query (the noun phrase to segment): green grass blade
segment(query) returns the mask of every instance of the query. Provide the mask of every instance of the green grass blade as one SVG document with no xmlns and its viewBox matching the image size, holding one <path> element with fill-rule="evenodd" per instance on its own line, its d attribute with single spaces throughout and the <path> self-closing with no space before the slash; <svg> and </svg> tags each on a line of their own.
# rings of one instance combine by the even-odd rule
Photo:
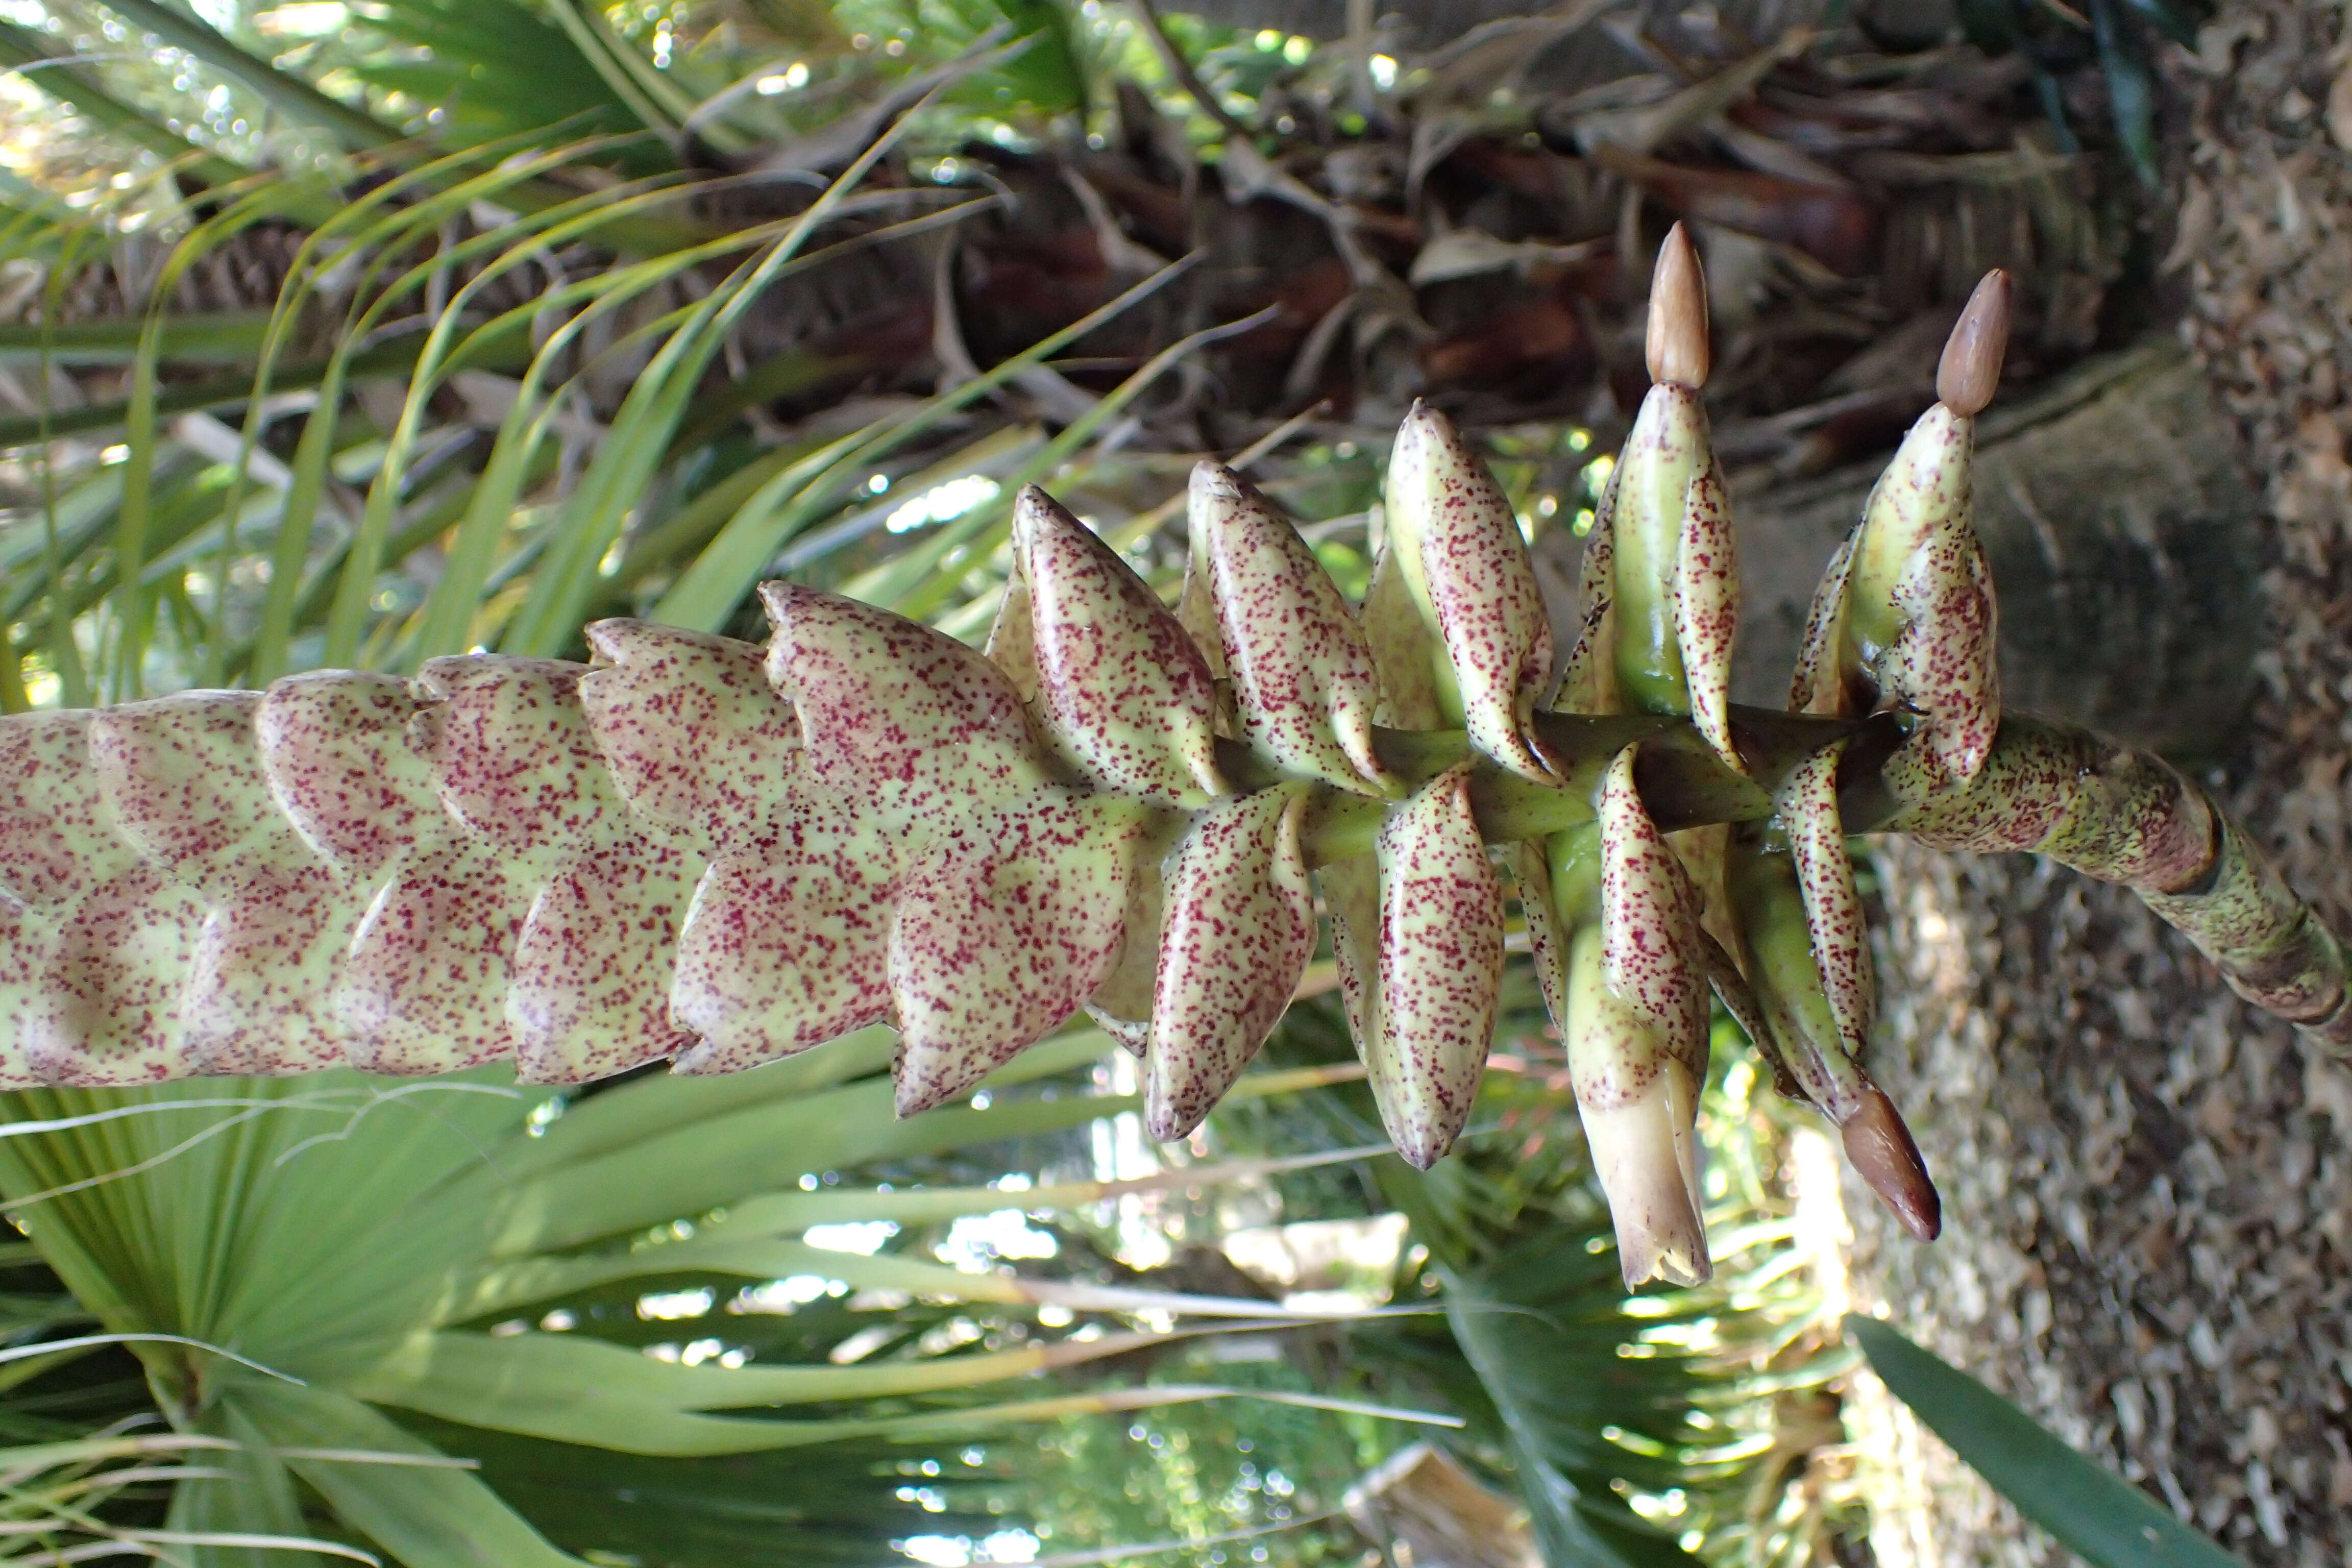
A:
<svg viewBox="0 0 2352 1568">
<path fill-rule="evenodd" d="M 1173 1333 L 1134 1333 L 1004 1350 L 858 1363 L 729 1366 L 711 1361 L 690 1366 L 577 1333 L 538 1332 L 501 1335 L 443 1331 L 415 1337 L 394 1357 L 352 1385 L 351 1392 L 376 1403 L 415 1408 L 464 1424 L 600 1447 L 634 1447 L 626 1420 L 590 1408 L 581 1391 L 593 1389 L 597 1399 L 652 1410 L 713 1411 L 961 1391 L 1127 1352 L 1179 1337 Z"/>
<path fill-rule="evenodd" d="M 106 0 L 107 7 L 135 26 L 157 36 L 247 87 L 289 117 L 334 132 L 351 147 L 377 147 L 397 141 L 400 133 L 365 113 L 325 94 L 302 79 L 279 70 L 251 55 L 195 17 L 155 0 Z"/>
<path fill-rule="evenodd" d="M 161 316 L 151 316 L 131 371 L 122 498 L 117 519 L 114 545 L 117 579 L 122 585 L 116 605 L 115 640 L 110 654 L 108 685 L 110 700 L 120 702 L 142 695 L 142 679 L 152 607 L 141 576 L 145 563 L 158 447 L 157 358 L 161 337 Z"/>
<path fill-rule="evenodd" d="M 283 1539 L 303 1535 L 306 1524 L 294 1477 L 249 1421 L 232 1406 L 217 1406 L 205 1413 L 205 1425 L 222 1433 L 236 1446 L 211 1458 L 207 1468 L 222 1474 L 183 1478 L 173 1489 L 167 1523 L 172 1530 L 185 1533 L 260 1535 Z M 318 1556 L 280 1552 L 266 1555 L 259 1552 L 215 1552 L 206 1561 L 229 1568 L 320 1568 Z"/>
<path fill-rule="evenodd" d="M 462 1424 L 626 1452 L 678 1457 L 753 1452 L 873 1434 L 1038 1418 L 1071 1408 L 1063 1399 L 1036 1400 L 980 1411 L 957 1410 L 929 1416 L 814 1420 L 731 1418 L 702 1412 L 766 1403 L 762 1394 L 781 1391 L 796 1403 L 832 1397 L 818 1389 L 878 1387 L 914 1393 L 966 1389 L 1036 1371 L 1046 1358 L 1036 1351 L 940 1357 L 910 1363 L 841 1368 L 727 1369 L 656 1362 L 633 1351 L 564 1335 L 527 1334 L 506 1339 L 446 1334 L 436 1336 L 431 1358 L 446 1363 L 412 1377 L 383 1377 L 362 1386 L 371 1399 Z M 1134 1408 L 1108 1401 L 1185 1396 L 1181 1390 L 1145 1388 L 1080 1396 L 1107 1402 L 1092 1408 Z M 1172 1336 L 1104 1336 L 1113 1352 Z M 1383 1409 L 1381 1415 L 1454 1424 L 1448 1417 Z M 1349 1401 L 1317 1401 L 1322 1407 L 1365 1409 Z M 1213 1397 L 1229 1391 L 1195 1389 L 1191 1397 Z"/>
<path fill-rule="evenodd" d="M 578 622 L 597 591 L 601 564 L 662 459 L 709 364 L 742 313 L 824 222 L 831 218 L 914 121 L 910 111 L 873 141 L 844 174 L 832 182 L 767 254 L 748 264 L 698 307 L 692 321 L 670 338 L 625 401 L 579 489 L 563 510 L 562 539 L 534 579 L 530 595 L 499 646 L 506 651 L 547 656 L 565 648 L 578 636 Z"/>
<path fill-rule="evenodd" d="M 124 363 L 136 358 L 143 331 L 138 320 L 115 319 L 30 325 L 0 322 L 0 361 L 47 355 L 58 363 Z M 219 311 L 169 316 L 163 324 L 159 353 L 163 360 L 174 363 L 249 363 L 263 344 L 270 319 L 268 311 Z"/>
<path fill-rule="evenodd" d="M 881 1220 L 909 1226 L 1017 1207 L 1026 1212 L 1076 1209 L 1128 1194 L 1179 1187 L 1213 1187 L 1223 1183 L 1381 1157 L 1391 1152 L 1389 1145 L 1365 1145 L 1276 1160 L 1241 1160 L 1173 1167 L 1146 1177 L 1050 1184 L 1023 1188 L 968 1187 L 874 1189 L 848 1187 L 781 1192 L 730 1204 L 724 1220 L 705 1225 L 702 1235 L 756 1230 L 792 1234 L 814 1225 Z"/>
<path fill-rule="evenodd" d="M 95 435 L 125 428 L 134 415 L 134 400 L 127 398 L 45 416 L 28 415 L 0 420 L 0 450 L 26 447 L 67 435 Z M 253 381 L 247 374 L 237 373 L 179 384 L 153 395 L 152 410 L 157 418 L 195 411 L 215 411 L 245 405 L 252 399 Z M 404 376 L 414 365 L 421 344 L 415 337 L 400 337 L 349 355 L 346 378 L 351 382 Z M 320 385 L 336 356 L 323 356 L 279 368 L 272 384 L 276 391 L 299 391 Z"/>
<path fill-rule="evenodd" d="M 2242 1560 L 2180 1522 L 2137 1489 L 2078 1453 L 1983 1384 L 1907 1339 L 1887 1324 L 1855 1313 L 1844 1322 L 1885 1385 L 2021 1512 L 2095 1568 L 2245 1568 Z"/>
<path fill-rule="evenodd" d="M 318 510 L 325 496 L 342 396 L 346 362 L 339 358 L 330 365 L 317 402 L 307 419 L 290 468 L 292 479 L 281 503 L 278 528 L 271 550 L 271 575 L 248 662 L 249 675 L 256 684 L 266 684 L 288 671 L 288 655 Z"/>
<path fill-rule="evenodd" d="M 936 396 L 854 445 L 808 479 L 788 505 L 774 510 L 748 506 L 719 535 L 656 605 L 652 619 L 701 630 L 717 630 L 757 580 L 778 544 L 839 503 L 851 479 L 893 451 L 922 436 L 951 414 L 991 393 L 1147 298 L 1191 267 L 1187 258 L 1145 279 L 1107 304 L 950 392 Z"/>
<path fill-rule="evenodd" d="M 578 1560 L 560 1552 L 467 1470 L 435 1466 L 400 1466 L 296 1458 L 289 1465 L 341 1517 L 408 1568 L 585 1568 Z M 243 1385 L 224 1397 L 277 1449 L 360 1449 L 432 1456 L 436 1450 L 356 1399 L 327 1389 Z"/>
</svg>

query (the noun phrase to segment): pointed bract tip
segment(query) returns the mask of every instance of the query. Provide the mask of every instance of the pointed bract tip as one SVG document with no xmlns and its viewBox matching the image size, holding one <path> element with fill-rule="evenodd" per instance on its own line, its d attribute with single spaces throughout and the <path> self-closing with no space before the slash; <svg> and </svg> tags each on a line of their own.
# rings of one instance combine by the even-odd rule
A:
<svg viewBox="0 0 2352 1568">
<path fill-rule="evenodd" d="M 1207 1107 L 1188 1114 L 1174 1106 L 1162 1103 L 1153 1103 L 1147 1106 L 1145 1130 L 1150 1140 L 1161 1143 L 1173 1143 L 1186 1139 L 1205 1120 Z"/>
<path fill-rule="evenodd" d="M 1654 383 L 1677 384 L 1695 389 L 1704 386 L 1709 374 L 1708 309 L 1703 267 L 1684 225 L 1676 222 L 1659 251 L 1653 277 L 1648 311 L 1645 350 L 1648 371 Z"/>
<path fill-rule="evenodd" d="M 1943 352 L 1937 376 L 1938 400 L 1958 415 L 1973 417 L 1991 401 L 1999 384 L 2011 319 L 2011 278 L 2006 270 L 1996 268 L 1987 273 L 1966 304 Z"/>
<path fill-rule="evenodd" d="M 1246 482 L 1231 468 L 1213 460 L 1203 460 L 1197 463 L 1191 473 L 1190 490 L 1194 496 L 1210 496 L 1226 499 L 1237 498 L 1246 493 Z"/>
<path fill-rule="evenodd" d="M 1450 1150 L 1453 1139 L 1429 1134 L 1409 1134 L 1402 1136 L 1391 1131 L 1391 1142 L 1401 1158 L 1414 1168 L 1424 1172 L 1432 1169 Z"/>
<path fill-rule="evenodd" d="M 1066 510 L 1055 499 L 1038 485 L 1029 484 L 1023 487 L 1016 494 L 1013 510 L 1016 531 L 1025 532 L 1040 519 L 1053 519 L 1058 514 L 1066 515 Z"/>
<path fill-rule="evenodd" d="M 1885 1092 L 1866 1080 L 1860 1107 L 1839 1128 L 1847 1157 L 1856 1171 L 1890 1208 L 1915 1240 L 1934 1241 L 1940 1232 L 1940 1200 L 1914 1139 L 1897 1109 Z"/>
<path fill-rule="evenodd" d="M 903 1120 L 931 1109 L 954 1097 L 954 1089 L 933 1081 L 910 1076 L 903 1069 L 903 1061 L 894 1081 L 893 1101 L 895 1117 Z"/>
<path fill-rule="evenodd" d="M 784 580 L 761 581 L 757 586 L 757 592 L 771 626 L 781 630 L 795 606 L 810 591 L 796 584 Z"/>
</svg>

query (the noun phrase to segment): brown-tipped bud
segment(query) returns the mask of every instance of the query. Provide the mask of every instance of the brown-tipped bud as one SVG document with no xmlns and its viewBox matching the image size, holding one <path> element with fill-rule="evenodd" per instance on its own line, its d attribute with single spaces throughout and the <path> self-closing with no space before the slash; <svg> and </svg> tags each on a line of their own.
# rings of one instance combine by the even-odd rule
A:
<svg viewBox="0 0 2352 1568">
<path fill-rule="evenodd" d="M 2009 272 L 1996 268 L 1982 279 L 1965 307 L 1945 347 L 1936 380 L 1938 399 L 1958 415 L 1973 417 L 1990 403 L 1997 389 L 2011 321 L 2011 280 Z M 1654 376 L 1655 350 L 1652 349 Z"/>
<path fill-rule="evenodd" d="M 1840 1127 L 1844 1152 L 1855 1170 L 1895 1215 L 1911 1237 L 1921 1242 L 1933 1242 L 1940 1233 L 1940 1200 L 1917 1147 L 1899 1111 L 1884 1091 L 1865 1079 L 1860 1107 Z"/>
<path fill-rule="evenodd" d="M 1676 223 L 1667 236 L 1655 262 L 1649 304 L 1645 348 L 1647 366 L 1654 383 L 1679 384 L 1695 389 L 1704 386 L 1709 372 L 1708 310 L 1704 274 L 1698 255 L 1683 224 Z"/>
</svg>

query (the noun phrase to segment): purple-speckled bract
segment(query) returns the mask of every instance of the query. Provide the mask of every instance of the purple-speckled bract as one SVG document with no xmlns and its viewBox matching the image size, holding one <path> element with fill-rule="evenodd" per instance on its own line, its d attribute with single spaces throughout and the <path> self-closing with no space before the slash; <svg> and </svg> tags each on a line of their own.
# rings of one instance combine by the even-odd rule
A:
<svg viewBox="0 0 2352 1568">
<path fill-rule="evenodd" d="M 1391 1137 L 1406 1160 L 1424 1170 L 1445 1153 L 1466 1123 L 1493 1034 L 1504 959 L 1503 888 L 1469 806 L 1470 765 L 1465 763 L 1439 774 L 1391 811 L 1376 840 L 1381 879 L 1378 1052 L 1369 1063 L 1372 1085 Z"/>
<path fill-rule="evenodd" d="M 1167 862 L 1165 910 L 1144 1076 L 1147 1130 L 1155 1138 L 1168 1142 L 1190 1134 L 1236 1079 L 1286 1009 L 1314 948 L 1317 925 L 1297 827 L 1304 791 L 1279 787 L 1219 801 L 1198 815 Z"/>
<path fill-rule="evenodd" d="M 1287 518 L 1230 469 L 1204 462 L 1193 470 L 1189 500 L 1196 557 L 1206 557 L 1224 664 L 1231 675 L 1244 737 L 1289 771 L 1354 793 L 1388 794 L 1395 787 L 1371 752 L 1372 729 L 1380 695 L 1377 672 L 1362 631 L 1341 592 Z"/>
<path fill-rule="evenodd" d="M 1144 836 L 1147 810 L 1131 799 L 1043 788 L 938 837 L 908 869 L 887 937 L 887 973 L 901 1039 L 897 1100 L 901 1114 L 911 1114 L 961 1093 L 1074 1016 L 1107 977 L 1118 954 L 1135 847 Z"/>
<path fill-rule="evenodd" d="M 1416 595 L 1432 617 L 1454 675 L 1471 744 L 1525 777 L 1548 782 L 1550 774 L 1527 743 L 1525 727 L 1536 699 L 1550 680 L 1554 648 L 1550 626 L 1527 545 L 1508 500 L 1448 418 L 1418 403 L 1401 428 L 1387 476 L 1387 520 L 1391 546 Z"/>
<path fill-rule="evenodd" d="M 1039 704 L 1058 742 L 1087 773 L 1108 788 L 1161 805 L 1198 806 L 1225 790 L 1214 760 L 1215 696 L 1212 675 L 1190 636 L 1126 563 L 1079 520 L 1033 486 L 1015 503 L 1015 545 L 1031 599 Z"/>
</svg>

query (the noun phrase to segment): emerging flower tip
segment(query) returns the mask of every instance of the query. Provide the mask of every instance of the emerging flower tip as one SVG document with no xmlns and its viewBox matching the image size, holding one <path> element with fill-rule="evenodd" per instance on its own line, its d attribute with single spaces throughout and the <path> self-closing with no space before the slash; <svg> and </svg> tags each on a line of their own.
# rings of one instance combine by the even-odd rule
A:
<svg viewBox="0 0 2352 1568">
<path fill-rule="evenodd" d="M 1605 1109 L 1580 1105 L 1580 1117 L 1596 1173 L 1602 1184 L 1614 1226 L 1623 1279 L 1629 1289 L 1654 1280 L 1685 1287 L 1706 1282 L 1712 1271 L 1704 1223 L 1695 1192 L 1694 1170 L 1685 1163 L 1677 1136 L 1675 1096 L 1655 1089 L 1626 1103 Z M 1664 1069 L 1668 1076 L 1680 1075 L 1679 1066 Z"/>
<path fill-rule="evenodd" d="M 1909 1234 L 1919 1242 L 1933 1242 L 1940 1233 L 1940 1200 L 1917 1147 L 1899 1111 L 1882 1089 L 1865 1080 L 1861 1106 L 1840 1127 L 1846 1156 L 1856 1171 L 1896 1215 Z"/>
<path fill-rule="evenodd" d="M 1695 389 L 1704 386 L 1709 372 L 1708 310 L 1704 272 L 1696 249 L 1683 224 L 1677 222 L 1670 231 L 1659 253 L 1654 268 L 1649 303 L 1645 348 L 1647 367 L 1654 384 L 1676 384 Z"/>
<path fill-rule="evenodd" d="M 1997 268 L 1988 272 L 1973 292 L 1947 342 L 1937 371 L 1937 388 L 1939 400 L 1958 415 L 1973 417 L 1990 403 L 1998 386 L 2011 319 L 2011 280 L 2009 272 Z"/>
</svg>

